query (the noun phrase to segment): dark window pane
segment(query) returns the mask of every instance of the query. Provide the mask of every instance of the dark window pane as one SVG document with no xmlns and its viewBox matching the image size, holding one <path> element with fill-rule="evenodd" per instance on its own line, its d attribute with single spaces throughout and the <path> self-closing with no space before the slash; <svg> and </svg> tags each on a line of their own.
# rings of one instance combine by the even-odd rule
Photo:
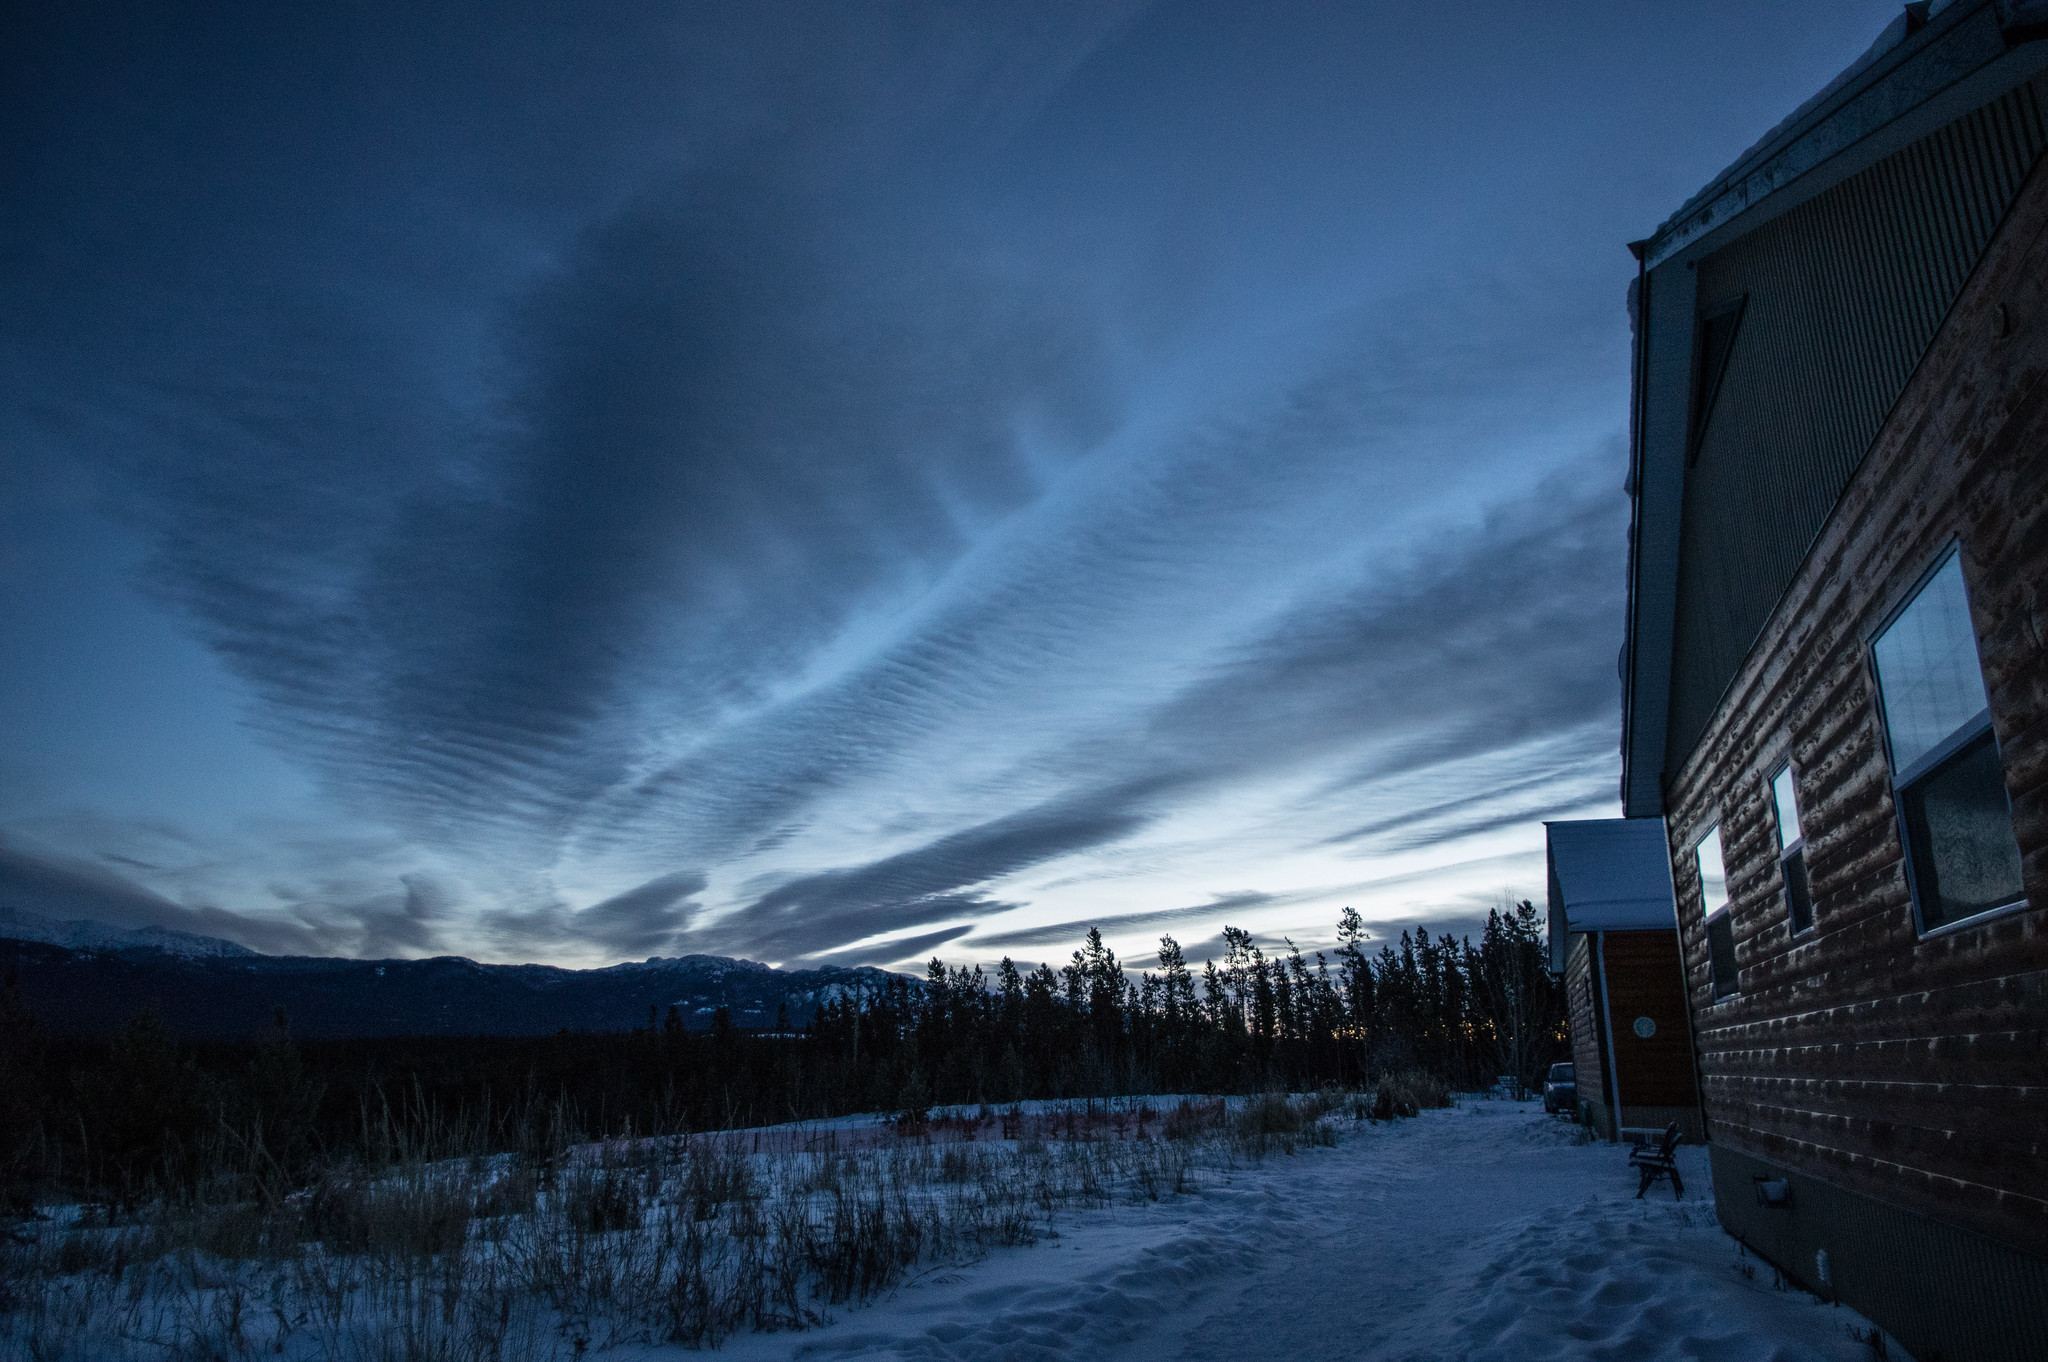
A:
<svg viewBox="0 0 2048 1362">
<path fill-rule="evenodd" d="M 1695 847 L 1695 855 L 1701 880 L 1703 911 L 1710 915 L 1727 905 L 1725 864 L 1719 828 L 1717 823 L 1708 830 Z"/>
<path fill-rule="evenodd" d="M 1998 751 L 1989 729 L 1934 770 L 1900 792 L 1923 928 L 1932 928 L 2018 901 L 2023 897 L 2020 862 Z"/>
<path fill-rule="evenodd" d="M 1773 778 L 1772 789 L 1778 825 L 1779 845 L 1781 852 L 1802 839 L 1793 774 L 1788 765 Z"/>
<path fill-rule="evenodd" d="M 1895 773 L 1907 769 L 1983 711 L 1987 702 L 1959 556 L 1951 556 L 1875 643 L 1874 651 Z"/>
<path fill-rule="evenodd" d="M 1785 857 L 1781 863 L 1784 874 L 1785 888 L 1791 930 L 1796 934 L 1810 929 L 1813 924 L 1812 910 L 1807 876 L 1802 849 Z"/>
<path fill-rule="evenodd" d="M 1736 993 L 1738 989 L 1738 977 L 1730 916 L 1724 913 L 1708 920 L 1706 926 L 1713 980 L 1713 992 L 1716 999 Z"/>
</svg>

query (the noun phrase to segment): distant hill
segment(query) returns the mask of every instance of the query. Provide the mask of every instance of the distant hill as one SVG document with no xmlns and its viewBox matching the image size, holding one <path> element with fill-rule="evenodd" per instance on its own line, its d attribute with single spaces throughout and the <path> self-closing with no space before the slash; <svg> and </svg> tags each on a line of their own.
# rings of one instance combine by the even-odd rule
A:
<svg viewBox="0 0 2048 1362">
<path fill-rule="evenodd" d="M 189 1038 L 247 1038 L 267 1031 L 275 1008 L 284 1007 L 293 1033 L 306 1039 L 401 1035 L 530 1035 L 569 1030 L 626 1030 L 664 1016 L 672 1005 L 689 1029 L 708 1029 L 717 1007 L 729 1007 L 735 1026 L 772 1029 L 782 1008 L 793 1028 L 807 1023 L 815 1007 L 853 990 L 877 988 L 896 977 L 873 967 L 781 970 L 753 962 L 698 954 L 580 971 L 539 965 L 484 965 L 458 956 L 418 960 L 364 960 L 260 955 L 230 943 L 161 929 L 127 932 L 95 923 L 23 923 L 17 913 L 0 921 L 0 977 L 14 976 L 21 998 L 43 1028 L 61 1034 L 93 1033 L 120 1027 L 145 1006 L 154 1006 L 170 1033 Z"/>
</svg>

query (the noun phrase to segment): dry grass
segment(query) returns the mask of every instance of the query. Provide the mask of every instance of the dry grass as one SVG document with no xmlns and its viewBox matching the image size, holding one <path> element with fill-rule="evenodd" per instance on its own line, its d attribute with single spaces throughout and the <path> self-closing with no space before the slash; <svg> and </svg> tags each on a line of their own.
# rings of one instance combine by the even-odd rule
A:
<svg viewBox="0 0 2048 1362">
<path fill-rule="evenodd" d="M 570 1150 L 335 1171 L 281 1201 L 162 1204 L 116 1220 L 105 1209 L 18 1224 L 0 1245 L 0 1354 L 28 1359 L 229 1359 L 260 1355 L 356 1362 L 569 1358 L 635 1341 L 711 1347 L 738 1330 L 801 1329 L 890 1287 L 916 1266 L 1034 1242 L 1061 1213 L 1190 1192 L 1204 1172 L 1336 1140 L 1326 1117 L 1362 1099 L 1333 1094 L 1181 1103 L 1163 1112 L 1128 1103 L 949 1117 L 865 1131 L 767 1132 L 646 1140 Z"/>
</svg>

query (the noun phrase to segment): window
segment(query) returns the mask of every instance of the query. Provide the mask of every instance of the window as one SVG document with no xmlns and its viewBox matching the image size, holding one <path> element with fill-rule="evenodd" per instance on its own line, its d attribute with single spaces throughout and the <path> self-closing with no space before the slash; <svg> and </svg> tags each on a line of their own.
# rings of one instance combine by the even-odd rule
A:
<svg viewBox="0 0 2048 1362">
<path fill-rule="evenodd" d="M 1907 858 L 1908 878 L 1924 932 L 2024 901 L 2020 861 L 1996 740 L 1993 733 L 1959 557 L 1951 550 L 1874 641 L 1873 656 Z"/>
<path fill-rule="evenodd" d="M 1735 994 L 1739 989 L 1720 830 L 1717 823 L 1696 843 L 1695 856 L 1700 876 L 1713 994 L 1716 1000 Z"/>
<path fill-rule="evenodd" d="M 1796 936 L 1813 928 L 1813 915 L 1803 849 L 1803 836 L 1799 817 L 1793 772 L 1788 764 L 1778 772 L 1771 782 L 1777 827 L 1780 864 L 1791 932 Z"/>
</svg>

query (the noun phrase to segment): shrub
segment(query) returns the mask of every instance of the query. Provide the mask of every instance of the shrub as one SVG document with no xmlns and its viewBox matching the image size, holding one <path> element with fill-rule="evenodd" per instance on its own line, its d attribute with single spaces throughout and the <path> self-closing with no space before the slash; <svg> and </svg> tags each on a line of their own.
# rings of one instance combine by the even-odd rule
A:
<svg viewBox="0 0 2048 1362">
<path fill-rule="evenodd" d="M 1183 1101 L 1165 1117 L 1162 1128 L 1166 1138 L 1171 1141 L 1187 1141 L 1212 1132 L 1224 1124 L 1226 1117 L 1226 1104 L 1221 1098 L 1206 1102 Z"/>
<path fill-rule="evenodd" d="M 325 1243 L 331 1252 L 407 1258 L 453 1254 L 463 1249 L 474 1212 L 474 1187 L 455 1170 L 424 1166 L 394 1170 L 375 1177 L 361 1170 L 351 1175 L 324 1177 L 304 1200 L 304 1231 L 308 1237 Z"/>
<path fill-rule="evenodd" d="M 1291 1154 L 1300 1146 L 1329 1147 L 1336 1143 L 1335 1131 L 1322 1119 L 1332 1111 L 1340 1109 L 1346 1100 L 1341 1093 L 1324 1092 L 1297 1099 L 1276 1093 L 1264 1094 L 1235 1113 L 1229 1125 L 1233 1148 L 1254 1160 L 1274 1151 Z"/>
<path fill-rule="evenodd" d="M 580 1230 L 600 1234 L 637 1228 L 641 1224 L 642 1206 L 637 1179 L 630 1170 L 611 1166 L 583 1167 L 574 1170 L 562 1180 L 560 1193 L 565 1216 L 570 1224 Z"/>
<path fill-rule="evenodd" d="M 1370 1114 L 1373 1119 L 1382 1120 L 1415 1116 L 1424 1109 L 1452 1106 L 1452 1099 L 1448 1088 L 1441 1079 L 1424 1070 L 1412 1069 L 1400 1073 L 1382 1076 L 1373 1092 Z"/>
</svg>

